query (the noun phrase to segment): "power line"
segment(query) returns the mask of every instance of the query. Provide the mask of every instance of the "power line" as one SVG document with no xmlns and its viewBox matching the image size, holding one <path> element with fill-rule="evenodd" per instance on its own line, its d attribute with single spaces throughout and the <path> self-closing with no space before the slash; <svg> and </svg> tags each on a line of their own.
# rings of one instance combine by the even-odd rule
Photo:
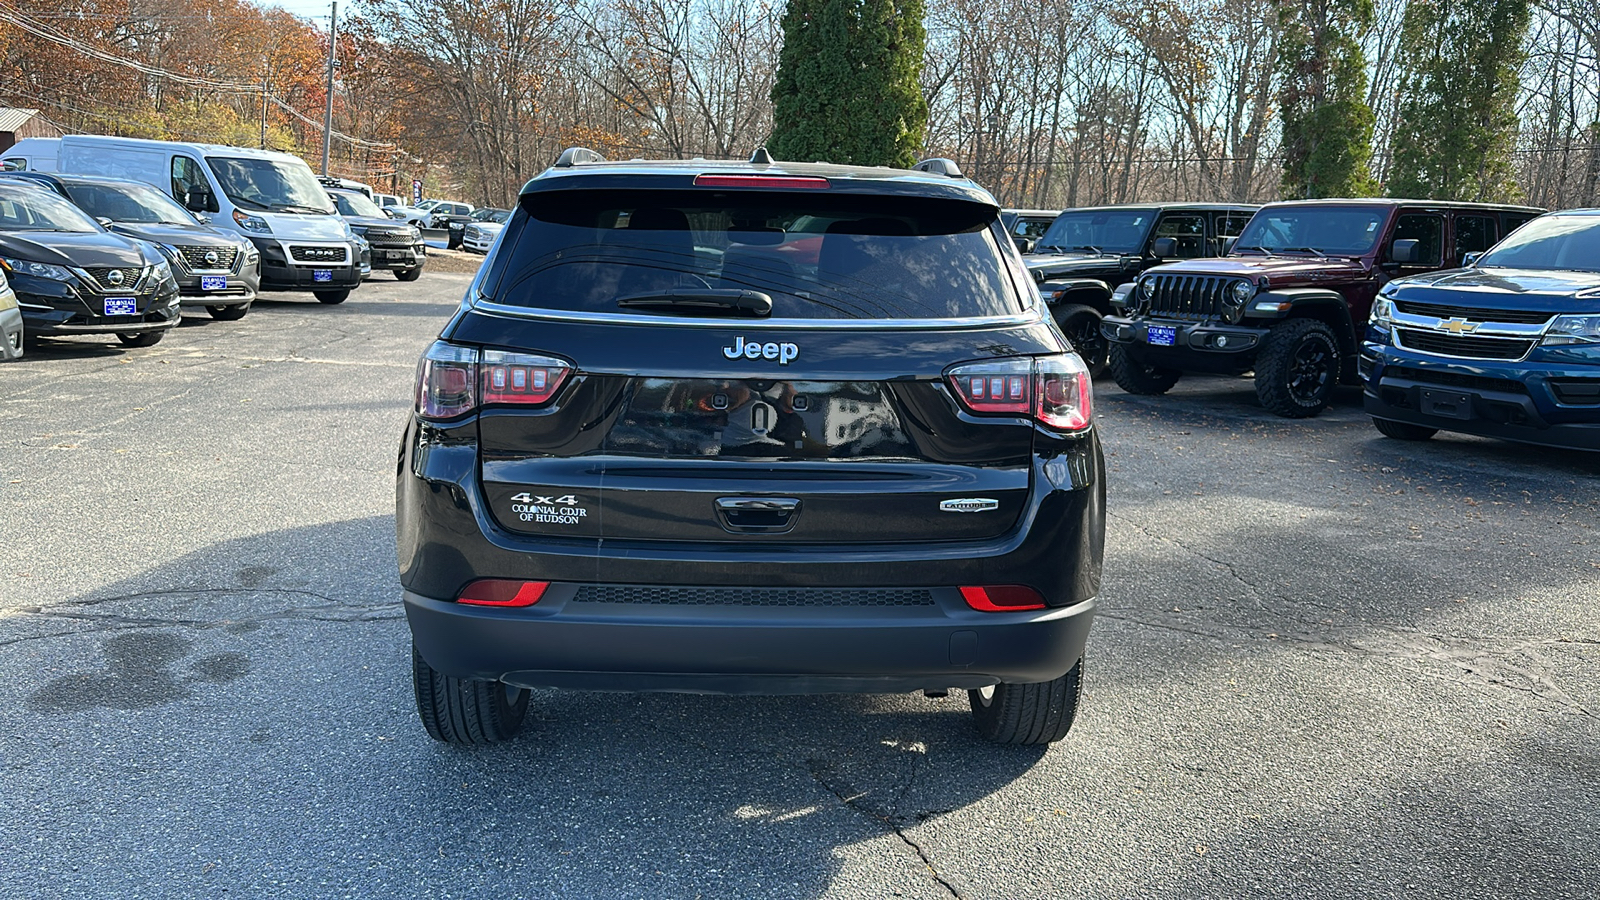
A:
<svg viewBox="0 0 1600 900">
<path fill-rule="evenodd" d="M 0 22 L 8 22 L 38 37 L 103 62 L 133 69 L 151 77 L 169 80 L 188 86 L 208 89 L 220 93 L 265 95 L 270 102 L 310 127 L 323 131 L 325 125 L 302 114 L 291 105 L 260 85 L 218 81 L 194 76 L 188 76 L 112 54 L 84 43 L 70 36 L 39 25 L 23 15 L 5 0 L 0 0 Z M 366 141 L 329 128 L 329 136 L 363 149 L 399 151 L 394 143 Z"/>
</svg>

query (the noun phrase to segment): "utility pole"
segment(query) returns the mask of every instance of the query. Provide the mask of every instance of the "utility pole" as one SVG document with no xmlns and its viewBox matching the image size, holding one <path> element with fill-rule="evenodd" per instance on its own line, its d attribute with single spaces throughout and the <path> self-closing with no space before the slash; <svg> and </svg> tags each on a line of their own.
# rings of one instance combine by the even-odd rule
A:
<svg viewBox="0 0 1600 900">
<path fill-rule="evenodd" d="M 323 176 L 328 176 L 332 137 L 332 124 L 335 68 L 336 62 L 336 47 L 338 31 L 337 18 L 337 0 L 331 4 L 332 9 L 330 19 L 330 38 L 327 67 L 327 89 L 321 171 Z"/>
<path fill-rule="evenodd" d="M 269 84 L 270 76 L 270 59 L 264 59 L 264 71 L 262 91 L 260 127 L 260 148 L 265 149 L 267 145 L 268 113 Z"/>
</svg>

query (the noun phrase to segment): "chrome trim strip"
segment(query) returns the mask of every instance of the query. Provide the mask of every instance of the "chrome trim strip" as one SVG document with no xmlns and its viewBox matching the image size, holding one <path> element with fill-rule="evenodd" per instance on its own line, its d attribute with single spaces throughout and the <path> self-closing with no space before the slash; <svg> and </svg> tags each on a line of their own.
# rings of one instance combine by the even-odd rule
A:
<svg viewBox="0 0 1600 900">
<path fill-rule="evenodd" d="M 509 318 L 596 324 L 638 325 L 703 328 L 711 326 L 744 330 L 772 330 L 781 329 L 930 331 L 945 330 L 976 330 L 1037 324 L 1045 322 L 1038 303 L 1015 315 L 984 318 L 919 319 L 765 319 L 714 317 L 685 317 L 538 309 L 500 304 L 468 295 L 468 307 L 481 313 Z"/>
<path fill-rule="evenodd" d="M 1444 318 L 1406 313 L 1395 310 L 1390 318 L 1394 324 L 1421 330 L 1434 331 L 1455 336 L 1510 337 L 1528 339 L 1536 339 L 1543 336 L 1550 323 L 1510 323 L 1482 322 L 1476 329 L 1458 334 L 1442 327 L 1444 323 L 1461 317 Z M 1464 321 L 1476 321 L 1470 319 Z"/>
</svg>

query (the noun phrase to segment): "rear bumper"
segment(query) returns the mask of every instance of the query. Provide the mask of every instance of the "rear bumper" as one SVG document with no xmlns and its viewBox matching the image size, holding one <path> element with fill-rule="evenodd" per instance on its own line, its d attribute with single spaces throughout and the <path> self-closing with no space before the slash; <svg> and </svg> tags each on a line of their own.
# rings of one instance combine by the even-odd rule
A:
<svg viewBox="0 0 1600 900">
<path fill-rule="evenodd" d="M 963 607 L 954 588 L 930 591 L 937 603 L 916 609 L 696 607 L 574 602 L 577 585 L 553 585 L 539 604 L 519 610 L 459 605 L 405 592 L 405 607 L 417 649 L 430 666 L 448 675 L 506 682 L 525 687 L 736 694 L 914 691 L 921 689 L 976 688 L 999 682 L 1046 682 L 1067 672 L 1082 657 L 1095 606 L 1093 599 L 1066 608 L 1016 613 L 981 613 Z"/>
<path fill-rule="evenodd" d="M 1569 404 L 1559 402 L 1551 385 L 1552 379 L 1591 380 L 1600 378 L 1600 360 L 1591 365 L 1575 358 L 1571 363 L 1526 361 L 1514 363 L 1443 360 L 1368 341 L 1363 348 L 1360 366 L 1363 377 L 1365 410 L 1370 416 L 1450 432 L 1465 433 L 1554 447 L 1600 451 L 1600 404 Z"/>
</svg>

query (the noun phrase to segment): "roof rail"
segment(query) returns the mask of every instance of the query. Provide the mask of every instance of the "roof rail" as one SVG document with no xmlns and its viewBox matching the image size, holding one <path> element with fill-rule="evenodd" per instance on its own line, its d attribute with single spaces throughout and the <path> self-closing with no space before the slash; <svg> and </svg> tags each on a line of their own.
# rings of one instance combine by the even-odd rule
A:
<svg viewBox="0 0 1600 900">
<path fill-rule="evenodd" d="M 749 159 L 749 163 L 755 165 L 771 165 L 773 162 L 773 158 L 765 146 L 756 148 Z"/>
<path fill-rule="evenodd" d="M 553 166 L 557 168 L 569 168 L 578 164 L 604 162 L 606 161 L 604 157 L 595 151 L 582 147 L 571 147 L 563 152 Z"/>
<path fill-rule="evenodd" d="M 965 178 L 956 162 L 948 158 L 936 157 L 922 160 L 913 166 L 913 170 L 954 178 Z"/>
</svg>

